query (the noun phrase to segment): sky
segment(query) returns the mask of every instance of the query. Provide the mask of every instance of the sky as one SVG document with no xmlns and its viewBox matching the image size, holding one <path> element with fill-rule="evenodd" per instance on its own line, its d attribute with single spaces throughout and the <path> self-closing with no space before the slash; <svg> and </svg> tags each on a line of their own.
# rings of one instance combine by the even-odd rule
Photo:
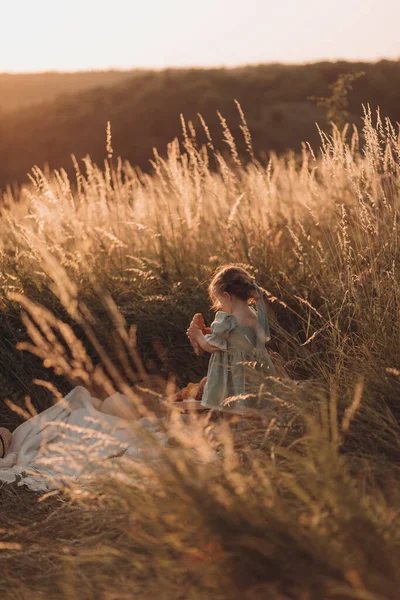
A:
<svg viewBox="0 0 400 600">
<path fill-rule="evenodd" d="M 270 62 L 296 63 L 338 59 L 357 60 L 400 59 L 400 0 L 243 0 L 0 0 L 1 29 L 0 42 L 0 72 L 70 71 L 96 69 L 163 68 L 169 66 L 230 66 Z"/>
</svg>

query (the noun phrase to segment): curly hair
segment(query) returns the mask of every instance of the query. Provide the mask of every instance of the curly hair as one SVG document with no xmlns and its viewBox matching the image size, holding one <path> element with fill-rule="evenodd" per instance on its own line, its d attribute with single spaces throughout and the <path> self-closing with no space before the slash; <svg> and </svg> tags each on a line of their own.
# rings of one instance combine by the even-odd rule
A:
<svg viewBox="0 0 400 600">
<path fill-rule="evenodd" d="M 225 292 L 243 300 L 248 301 L 255 298 L 257 295 L 254 278 L 243 268 L 237 265 L 225 265 L 217 270 L 209 286 L 209 293 L 210 297 L 213 302 L 212 308 L 217 309 L 219 306 L 218 297 L 225 293 Z"/>
</svg>

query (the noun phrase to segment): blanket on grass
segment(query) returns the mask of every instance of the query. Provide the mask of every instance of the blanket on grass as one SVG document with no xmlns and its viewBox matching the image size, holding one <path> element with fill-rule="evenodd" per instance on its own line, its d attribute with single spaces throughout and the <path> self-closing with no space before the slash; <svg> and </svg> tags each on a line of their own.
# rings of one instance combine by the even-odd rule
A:
<svg viewBox="0 0 400 600">
<path fill-rule="evenodd" d="M 83 475 L 95 474 L 110 466 L 110 459 L 127 455 L 140 459 L 156 459 L 162 446 L 166 443 L 165 434 L 158 429 L 157 424 L 145 419 L 130 421 L 97 410 L 102 403 L 91 396 L 85 388 L 78 386 L 58 403 L 19 426 L 13 433 L 11 445 L 7 454 L 0 462 L 0 482 L 13 483 L 26 486 L 33 491 L 48 491 L 58 489 L 69 485 Z M 129 399 L 120 394 L 116 394 L 107 399 L 108 406 L 129 402 Z M 156 438 L 161 444 L 154 443 Z"/>
</svg>

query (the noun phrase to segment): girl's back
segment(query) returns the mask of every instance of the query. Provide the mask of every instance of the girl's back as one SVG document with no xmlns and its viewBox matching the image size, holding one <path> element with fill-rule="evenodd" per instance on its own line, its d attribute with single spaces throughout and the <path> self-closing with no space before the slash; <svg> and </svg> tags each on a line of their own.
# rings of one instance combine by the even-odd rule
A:
<svg viewBox="0 0 400 600">
<path fill-rule="evenodd" d="M 257 319 L 255 325 L 241 325 L 235 316 L 222 311 L 218 311 L 211 326 L 212 333 L 205 336 L 206 340 L 212 345 L 217 347 L 218 351 L 211 354 L 207 377 L 207 382 L 203 393 L 202 404 L 210 408 L 234 412 L 243 412 L 244 408 L 254 408 L 257 403 L 259 385 L 268 375 L 275 376 L 275 370 L 267 352 L 262 352 L 263 372 L 261 381 L 260 376 L 260 350 L 257 346 L 258 339 L 257 330 Z"/>
<path fill-rule="evenodd" d="M 211 333 L 206 333 L 192 323 L 187 333 L 192 343 L 196 343 L 200 348 L 211 354 L 206 383 L 203 394 L 202 402 L 204 406 L 226 411 L 241 412 L 247 408 L 254 408 L 258 402 L 261 388 L 272 387 L 274 383 L 267 377 L 277 375 L 264 344 L 270 339 L 266 309 L 262 292 L 255 283 L 251 275 L 242 267 L 234 265 L 228 265 L 220 268 L 214 276 L 209 287 L 209 294 L 213 302 L 213 307 L 219 309 L 211 326 Z M 249 302 L 256 300 L 257 312 L 249 306 Z"/>
</svg>

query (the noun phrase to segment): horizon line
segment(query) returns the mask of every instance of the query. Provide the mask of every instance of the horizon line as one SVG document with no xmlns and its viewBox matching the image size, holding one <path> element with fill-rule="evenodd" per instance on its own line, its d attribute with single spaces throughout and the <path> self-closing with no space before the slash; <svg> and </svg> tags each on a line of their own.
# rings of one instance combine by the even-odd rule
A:
<svg viewBox="0 0 400 600">
<path fill-rule="evenodd" d="M 28 75 L 61 74 L 69 74 L 103 72 L 121 72 L 144 71 L 151 71 L 158 72 L 168 70 L 186 70 L 190 69 L 205 70 L 221 69 L 232 70 L 239 68 L 267 65 L 299 66 L 323 63 L 330 63 L 345 62 L 351 64 L 363 63 L 374 64 L 384 61 L 393 62 L 400 62 L 400 54 L 396 57 L 378 57 L 375 59 L 347 59 L 342 57 L 332 58 L 320 58 L 313 60 L 307 60 L 295 62 L 291 61 L 267 61 L 239 63 L 234 65 L 221 64 L 209 65 L 201 65 L 197 64 L 189 65 L 185 65 L 145 66 L 120 67 L 114 66 L 98 67 L 69 70 L 48 69 L 33 71 L 14 70 L 4 71 L 0 71 L 0 75 Z"/>
</svg>

